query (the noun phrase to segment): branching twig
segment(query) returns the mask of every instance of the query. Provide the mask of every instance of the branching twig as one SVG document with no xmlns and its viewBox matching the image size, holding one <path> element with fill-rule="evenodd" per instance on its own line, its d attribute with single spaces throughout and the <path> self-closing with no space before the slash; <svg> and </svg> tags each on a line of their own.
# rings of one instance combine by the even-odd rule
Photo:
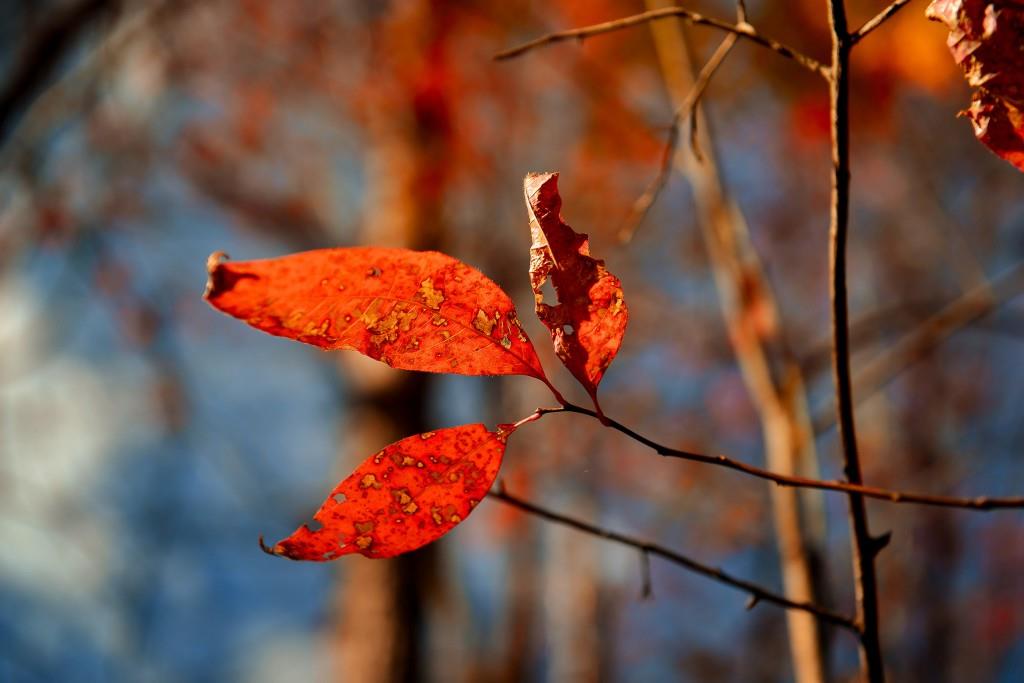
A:
<svg viewBox="0 0 1024 683">
<path fill-rule="evenodd" d="M 708 26 L 734 34 L 773 51 L 794 61 L 805 68 L 819 75 L 827 77 L 827 69 L 818 61 L 776 40 L 762 35 L 750 24 L 745 22 L 736 24 L 713 18 L 680 7 L 673 7 L 649 11 L 615 20 L 578 28 L 551 33 L 499 53 L 494 56 L 497 61 L 516 57 L 536 48 L 572 39 L 582 40 L 589 37 L 635 26 L 651 21 L 672 17 L 677 17 L 692 24 Z"/>
<path fill-rule="evenodd" d="M 850 35 L 851 44 L 855 44 L 861 40 L 888 20 L 894 15 L 903 7 L 908 4 L 911 0 L 896 0 L 888 6 Z"/>
<path fill-rule="evenodd" d="M 893 503 L 901 503 L 981 510 L 1024 508 L 1024 496 L 1010 497 L 979 496 L 975 497 L 959 497 L 910 492 L 839 481 L 827 481 L 791 475 L 785 475 L 739 461 L 723 455 L 708 455 L 669 447 L 642 435 L 605 414 L 605 425 L 650 448 L 660 455 L 722 467 L 743 473 L 784 486 L 844 492 Z M 567 402 L 558 408 L 542 408 L 537 411 L 542 415 L 553 413 L 577 413 L 601 420 L 596 411 Z"/>
<path fill-rule="evenodd" d="M 856 627 L 852 619 L 823 607 L 805 602 L 794 601 L 752 582 L 737 578 L 719 569 L 699 562 L 663 546 L 599 527 L 578 519 L 557 513 L 512 495 L 499 485 L 498 489 L 488 492 L 488 496 L 548 521 L 567 526 L 591 535 L 640 550 L 643 556 L 653 555 L 694 572 L 746 592 L 756 601 L 764 601 L 786 608 L 809 612 L 824 621 L 856 632 Z"/>
<path fill-rule="evenodd" d="M 712 77 L 728 55 L 738 38 L 735 34 L 729 34 L 723 40 L 698 75 L 684 101 L 676 110 L 674 114 L 658 174 L 645 191 L 634 203 L 631 212 L 619 234 L 620 241 L 624 243 L 629 242 L 651 207 L 667 183 L 672 167 L 677 148 L 682 121 L 689 117 L 691 121 L 696 122 L 696 108 Z M 691 144 L 695 143 L 691 134 Z"/>
</svg>

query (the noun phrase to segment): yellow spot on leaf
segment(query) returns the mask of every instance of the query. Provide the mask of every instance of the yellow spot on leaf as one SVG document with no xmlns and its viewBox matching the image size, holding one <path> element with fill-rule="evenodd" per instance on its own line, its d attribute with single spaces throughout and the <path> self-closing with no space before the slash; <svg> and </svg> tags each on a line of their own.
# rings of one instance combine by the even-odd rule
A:
<svg viewBox="0 0 1024 683">
<path fill-rule="evenodd" d="M 365 550 L 367 548 L 371 545 L 373 541 L 372 537 L 368 536 L 361 536 L 356 539 L 355 543 L 358 547 Z"/>
<path fill-rule="evenodd" d="M 380 489 L 381 485 L 376 479 L 375 475 L 371 473 L 364 476 L 360 482 L 360 487 L 365 489 L 371 487 L 375 489 Z"/>
<path fill-rule="evenodd" d="M 397 305 L 385 315 L 376 319 L 372 323 L 367 321 L 367 330 L 372 333 L 370 340 L 373 344 L 378 345 L 395 341 L 401 332 L 407 332 L 410 328 L 411 323 L 418 313 L 415 308 L 405 309 Z M 366 320 L 365 313 L 362 319 Z"/>
<path fill-rule="evenodd" d="M 429 307 L 436 310 L 439 309 L 441 304 L 444 300 L 444 296 L 442 292 L 434 288 L 432 279 L 428 277 L 422 281 L 421 286 L 416 295 Z"/>
<path fill-rule="evenodd" d="M 482 309 L 478 309 L 475 317 L 473 321 L 473 327 L 486 336 L 490 336 L 494 328 L 495 323 Z"/>
</svg>

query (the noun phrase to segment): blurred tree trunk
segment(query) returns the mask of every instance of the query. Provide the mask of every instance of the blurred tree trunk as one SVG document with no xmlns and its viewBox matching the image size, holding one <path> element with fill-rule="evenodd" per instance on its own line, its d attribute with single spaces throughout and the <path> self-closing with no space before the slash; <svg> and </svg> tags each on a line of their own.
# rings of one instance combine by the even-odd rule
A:
<svg viewBox="0 0 1024 683">
<path fill-rule="evenodd" d="M 725 321 L 746 385 L 761 419 L 768 468 L 781 473 L 816 477 L 817 464 L 803 381 L 798 365 L 783 351 L 775 299 L 750 240 L 746 223 L 736 204 L 729 197 L 719 175 L 713 141 L 699 106 L 694 112 L 699 124 L 697 140 L 703 158 L 697 158 L 683 136 L 675 162 L 692 186 L 697 215 L 707 247 Z M 815 579 L 821 557 L 818 540 L 823 536 L 824 522 L 820 495 L 774 486 L 770 488 L 785 594 L 793 600 L 821 602 Z M 695 79 L 680 21 L 663 21 L 650 24 L 664 79 L 675 108 L 686 100 Z M 791 610 L 786 613 L 795 681 L 802 683 L 816 683 L 825 680 L 827 659 L 824 640 L 814 616 Z M 666 0 L 646 0 L 649 10 L 673 5 Z"/>
<path fill-rule="evenodd" d="M 591 538 L 564 527 L 550 526 L 545 530 L 546 541 L 544 603 L 544 613 L 548 662 L 547 681 L 579 683 L 594 683 L 601 680 L 602 655 L 599 604 L 598 547 Z M 572 493 L 576 504 L 567 507 L 579 512 L 581 517 L 592 519 L 597 517 L 596 505 L 590 491 L 580 490 Z"/>
<path fill-rule="evenodd" d="M 443 209 L 451 136 L 447 95 L 443 78 L 445 28 L 443 7 L 425 8 L 421 2 L 391 30 L 380 30 L 376 36 L 378 54 L 388 53 L 393 58 L 402 88 L 376 96 L 368 105 L 366 178 L 368 190 L 362 239 L 366 244 L 440 250 L 444 242 Z M 413 682 L 438 678 L 426 651 L 430 602 L 436 586 L 441 545 L 433 544 L 415 552 L 390 560 L 351 559 L 345 582 L 339 587 L 338 680 L 370 683 Z M 428 430 L 426 406 L 434 376 L 426 373 L 398 372 L 362 357 L 345 355 L 344 360 L 353 391 L 343 442 L 353 464 L 396 439 Z"/>
</svg>

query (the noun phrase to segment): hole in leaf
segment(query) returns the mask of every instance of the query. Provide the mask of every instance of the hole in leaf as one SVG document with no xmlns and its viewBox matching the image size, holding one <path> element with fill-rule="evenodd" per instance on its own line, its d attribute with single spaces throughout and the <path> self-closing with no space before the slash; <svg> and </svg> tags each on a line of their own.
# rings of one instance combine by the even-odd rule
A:
<svg viewBox="0 0 1024 683">
<path fill-rule="evenodd" d="M 346 502 L 347 496 L 343 493 L 340 492 L 333 495 L 332 497 L 335 502 L 340 504 Z"/>
<path fill-rule="evenodd" d="M 562 330 L 564 334 L 570 336 L 574 334 L 575 330 L 573 326 L 569 324 L 562 325 Z"/>
<path fill-rule="evenodd" d="M 541 288 L 541 293 L 543 297 L 543 302 L 554 307 L 558 302 L 557 295 L 552 283 L 551 279 L 546 279 Z"/>
<path fill-rule="evenodd" d="M 318 532 L 323 528 L 323 524 L 318 520 L 314 519 L 305 525 L 311 532 Z"/>
</svg>

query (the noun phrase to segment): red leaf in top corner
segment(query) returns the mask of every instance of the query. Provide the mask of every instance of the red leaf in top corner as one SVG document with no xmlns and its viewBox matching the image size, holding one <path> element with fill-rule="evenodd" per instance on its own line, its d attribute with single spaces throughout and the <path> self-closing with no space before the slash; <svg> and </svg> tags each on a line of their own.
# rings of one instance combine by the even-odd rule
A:
<svg viewBox="0 0 1024 683">
<path fill-rule="evenodd" d="M 294 560 L 329 561 L 347 554 L 358 553 L 371 558 L 386 558 L 409 552 L 440 538 L 468 516 L 490 488 L 500 467 L 510 426 L 500 426 L 497 432 L 490 432 L 482 423 L 443 429 L 406 438 L 392 444 L 366 460 L 334 489 L 313 517 L 321 525 L 315 531 L 305 524 L 290 536 L 265 550 Z"/>
<path fill-rule="evenodd" d="M 524 181 L 524 190 L 530 218 L 531 238 L 530 276 L 538 317 L 549 328 L 557 355 L 588 392 L 597 405 L 596 391 L 605 371 L 619 350 L 628 319 L 628 313 L 619 280 L 607 271 L 603 261 L 590 257 L 588 235 L 575 233 L 560 216 L 561 199 L 557 189 L 558 173 L 528 174 Z M 554 306 L 544 303 L 543 286 L 550 276 L 559 303 Z"/>
<path fill-rule="evenodd" d="M 439 252 L 418 252 L 405 249 L 364 247 L 315 250 L 272 259 L 244 262 L 222 262 L 223 254 L 213 254 L 208 261 L 209 278 L 205 297 L 211 305 L 263 331 L 329 349 L 353 349 L 396 368 L 470 375 L 529 375 L 548 383 L 534 348 L 521 327 L 511 300 L 500 287 L 474 268 Z"/>
<path fill-rule="evenodd" d="M 1024 172 L 1024 3 L 1020 0 L 933 0 L 926 10 L 928 18 L 945 23 L 950 29 L 948 45 L 956 62 L 960 65 L 970 85 L 976 88 L 970 108 L 964 112 L 972 122 L 976 137 L 994 152 Z"/>
</svg>

